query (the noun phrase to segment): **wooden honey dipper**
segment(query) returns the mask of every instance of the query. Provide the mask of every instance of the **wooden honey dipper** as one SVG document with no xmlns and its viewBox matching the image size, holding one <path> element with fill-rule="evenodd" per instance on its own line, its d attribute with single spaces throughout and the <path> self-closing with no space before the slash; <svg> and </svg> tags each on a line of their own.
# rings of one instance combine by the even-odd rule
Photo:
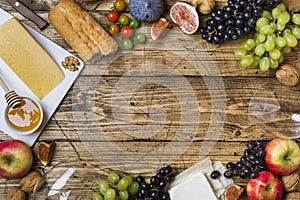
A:
<svg viewBox="0 0 300 200">
<path fill-rule="evenodd" d="M 16 92 L 9 89 L 1 77 L 0 78 L 0 84 L 5 92 L 6 93 L 5 96 L 6 102 L 7 102 L 9 107 L 11 108 L 15 108 L 19 107 L 22 101 L 21 98 Z"/>
</svg>

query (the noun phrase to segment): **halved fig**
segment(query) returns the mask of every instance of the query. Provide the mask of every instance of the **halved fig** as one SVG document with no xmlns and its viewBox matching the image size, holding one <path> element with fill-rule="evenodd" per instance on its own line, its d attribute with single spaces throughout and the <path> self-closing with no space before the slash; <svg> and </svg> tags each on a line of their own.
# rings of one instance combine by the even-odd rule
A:
<svg viewBox="0 0 300 200">
<path fill-rule="evenodd" d="M 160 18 L 160 19 L 152 24 L 151 31 L 151 38 L 154 40 L 156 40 L 162 36 L 166 31 L 166 30 L 171 28 L 172 26 L 170 21 L 169 21 L 165 18 Z"/>
<path fill-rule="evenodd" d="M 47 166 L 49 164 L 54 153 L 55 147 L 55 142 L 53 141 L 49 142 L 41 141 L 43 142 L 39 142 L 38 147 L 38 157 L 43 166 Z"/>
<path fill-rule="evenodd" d="M 171 7 L 170 12 L 170 16 L 172 20 L 184 33 L 188 34 L 192 34 L 196 32 L 199 27 L 199 16 L 196 10 L 196 8 L 189 4 L 184 2 L 177 2 Z"/>
<path fill-rule="evenodd" d="M 242 194 L 244 190 L 241 186 L 234 184 L 232 184 L 228 186 L 225 191 L 225 200 L 238 200 L 239 198 Z"/>
</svg>

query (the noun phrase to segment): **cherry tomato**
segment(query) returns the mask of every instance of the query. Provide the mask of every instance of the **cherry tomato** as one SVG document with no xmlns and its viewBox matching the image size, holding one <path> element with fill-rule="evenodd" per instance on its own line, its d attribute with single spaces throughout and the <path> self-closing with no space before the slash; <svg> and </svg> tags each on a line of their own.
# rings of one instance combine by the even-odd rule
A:
<svg viewBox="0 0 300 200">
<path fill-rule="evenodd" d="M 117 11 L 112 11 L 114 10 L 110 11 L 109 11 L 106 16 L 108 21 L 111 22 L 115 23 L 116 22 L 118 21 L 119 17 L 119 15 Z"/>
<path fill-rule="evenodd" d="M 129 39 L 123 39 L 122 42 L 122 48 L 126 50 L 129 50 L 133 48 L 133 42 Z"/>
<path fill-rule="evenodd" d="M 133 18 L 133 19 L 130 20 L 129 26 L 130 26 L 134 29 L 138 28 L 140 25 L 139 21 Z"/>
<path fill-rule="evenodd" d="M 123 15 L 120 16 L 118 21 L 119 21 L 120 24 L 124 26 L 127 25 L 128 25 L 129 21 L 129 17 L 128 16 L 123 14 Z"/>
<path fill-rule="evenodd" d="M 118 34 L 120 31 L 120 29 L 118 25 L 116 24 L 110 24 L 109 27 L 109 31 L 110 35 L 113 35 L 111 36 Z"/>
<path fill-rule="evenodd" d="M 123 26 L 121 29 L 121 34 L 123 38 L 127 39 L 132 37 L 134 32 L 133 29 L 129 26 Z"/>
<path fill-rule="evenodd" d="M 121 12 L 122 11 L 126 10 L 127 6 L 126 2 L 123 0 L 116 0 L 114 3 L 114 7 L 119 11 Z"/>
</svg>

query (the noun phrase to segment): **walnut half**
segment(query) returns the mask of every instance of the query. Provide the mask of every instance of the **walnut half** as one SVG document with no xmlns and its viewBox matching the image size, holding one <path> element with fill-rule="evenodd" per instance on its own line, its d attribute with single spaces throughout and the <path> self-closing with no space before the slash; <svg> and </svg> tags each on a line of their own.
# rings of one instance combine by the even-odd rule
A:
<svg viewBox="0 0 300 200">
<path fill-rule="evenodd" d="M 297 68 L 289 64 L 282 64 L 278 70 L 277 70 L 276 74 L 276 78 L 282 83 L 288 86 L 296 86 L 294 85 L 298 84 L 300 78 L 300 74 Z"/>
<path fill-rule="evenodd" d="M 299 184 L 300 180 L 299 174 L 298 171 L 296 171 L 288 175 L 282 176 L 281 181 L 282 179 L 283 186 L 285 191 L 287 192 L 291 192 L 296 190 Z"/>
<path fill-rule="evenodd" d="M 16 187 L 14 187 L 9 190 L 8 191 L 6 195 L 5 200 L 25 200 L 26 196 L 24 190 L 23 192 L 20 188 Z"/>
<path fill-rule="evenodd" d="M 42 179 L 42 175 L 37 171 L 32 171 L 30 172 L 20 180 L 19 185 L 20 185 L 22 190 L 27 193 L 29 193 L 33 192 L 34 188 L 38 183 L 39 185 L 40 180 Z"/>
</svg>

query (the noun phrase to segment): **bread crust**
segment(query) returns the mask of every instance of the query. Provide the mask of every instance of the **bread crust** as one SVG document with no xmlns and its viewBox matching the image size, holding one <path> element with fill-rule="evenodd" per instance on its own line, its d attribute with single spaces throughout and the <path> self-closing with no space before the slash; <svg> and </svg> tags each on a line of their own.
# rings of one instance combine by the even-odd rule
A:
<svg viewBox="0 0 300 200">
<path fill-rule="evenodd" d="M 117 43 L 113 39 L 91 15 L 80 7 L 79 5 L 72 0 L 61 0 L 49 13 L 48 17 L 50 22 L 56 30 L 65 40 L 78 54 L 84 61 L 89 61 L 94 60 L 99 58 L 103 55 L 107 55 L 116 51 L 118 47 Z"/>
</svg>

